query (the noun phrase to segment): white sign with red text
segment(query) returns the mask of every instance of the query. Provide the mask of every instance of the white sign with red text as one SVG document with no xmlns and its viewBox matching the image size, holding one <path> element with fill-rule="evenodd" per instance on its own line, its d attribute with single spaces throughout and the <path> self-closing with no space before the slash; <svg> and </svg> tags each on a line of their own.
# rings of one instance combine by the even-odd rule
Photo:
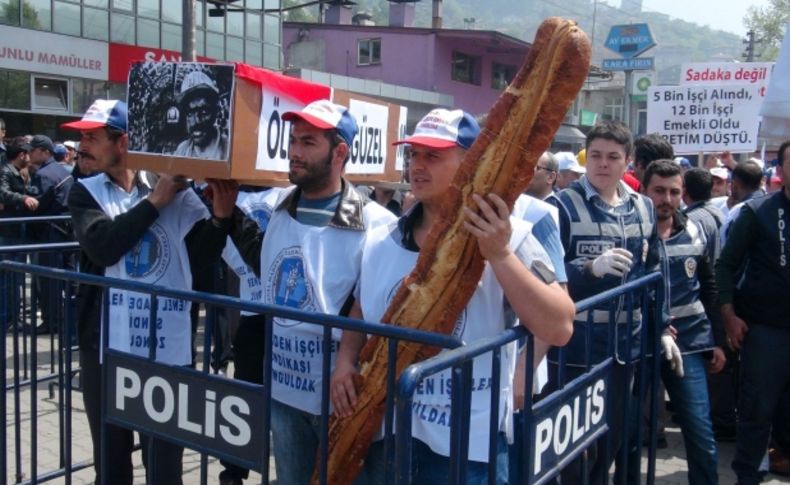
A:
<svg viewBox="0 0 790 485">
<path fill-rule="evenodd" d="M 760 88 L 759 95 L 764 96 L 770 79 L 774 64 L 770 62 L 754 62 L 748 63 L 728 62 L 712 62 L 708 63 L 687 63 L 682 65 L 680 80 L 680 85 L 734 85 L 755 86 Z"/>
<path fill-rule="evenodd" d="M 647 132 L 660 134 L 672 145 L 676 154 L 689 154 L 714 151 L 751 152 L 756 150 L 759 121 L 758 113 L 762 102 L 761 87 L 754 85 L 741 85 L 715 84 L 709 85 L 665 86 L 651 87 L 648 92 L 647 119 Z"/>
<path fill-rule="evenodd" d="M 0 68 L 100 80 L 108 80 L 108 43 L 62 35 L 7 26 L 0 26 Z"/>
</svg>

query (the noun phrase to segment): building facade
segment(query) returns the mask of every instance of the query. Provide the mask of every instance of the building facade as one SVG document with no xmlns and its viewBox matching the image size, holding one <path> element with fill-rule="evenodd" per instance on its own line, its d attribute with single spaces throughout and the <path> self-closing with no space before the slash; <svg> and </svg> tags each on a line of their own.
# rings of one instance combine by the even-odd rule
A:
<svg viewBox="0 0 790 485">
<path fill-rule="evenodd" d="M 126 99 L 126 79 L 131 62 L 146 60 L 176 61 L 181 59 L 183 18 L 182 0 L 0 0 L 0 115 L 6 122 L 9 137 L 32 133 L 44 133 L 56 140 L 73 134 L 59 132 L 59 124 L 82 114 L 94 99 L 102 97 Z M 281 0 L 236 0 L 226 9 L 220 9 L 205 0 L 195 0 L 195 46 L 198 60 L 237 61 L 278 71 L 282 67 L 281 32 Z"/>
</svg>

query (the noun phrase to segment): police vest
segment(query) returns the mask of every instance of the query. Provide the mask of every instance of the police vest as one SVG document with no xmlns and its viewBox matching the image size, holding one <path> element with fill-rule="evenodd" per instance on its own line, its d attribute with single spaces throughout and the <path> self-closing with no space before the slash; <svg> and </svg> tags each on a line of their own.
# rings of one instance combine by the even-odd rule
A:
<svg viewBox="0 0 790 485">
<path fill-rule="evenodd" d="M 755 213 L 757 220 L 756 232 L 748 251 L 748 258 L 742 285 L 735 294 L 736 313 L 750 324 L 755 323 L 790 328 L 790 300 L 787 296 L 787 290 L 790 286 L 790 227 L 790 203 L 782 190 L 773 194 L 747 202 L 746 207 Z"/>
<path fill-rule="evenodd" d="M 670 324 L 678 331 L 677 344 L 683 354 L 708 350 L 715 347 L 711 325 L 700 298 L 699 264 L 705 259 L 709 259 L 708 242 L 700 228 L 692 220 L 687 219 L 683 230 L 659 243 L 666 293 L 666 298 L 670 305 L 669 313 L 671 318 Z"/>
<path fill-rule="evenodd" d="M 569 238 L 563 241 L 566 253 L 565 259 L 569 282 L 568 287 L 571 298 L 577 302 L 646 275 L 649 243 L 654 231 L 654 214 L 651 201 L 627 188 L 628 210 L 622 214 L 603 210 L 585 197 L 584 190 L 580 182 L 576 182 L 558 194 L 568 218 L 569 226 Z M 579 312 L 574 319 L 574 333 L 566 348 L 567 363 L 574 366 L 585 365 L 587 330 L 592 332 L 591 362 L 595 364 L 608 357 L 608 327 L 611 305 L 607 303 L 594 308 L 592 312 L 592 324 L 588 323 L 588 311 Z M 628 313 L 626 309 L 626 296 L 619 298 L 615 307 L 615 357 L 620 363 L 629 356 L 637 359 L 640 349 L 641 312 L 639 297 L 634 300 L 634 310 L 631 329 L 631 344 L 628 348 Z M 626 249 L 633 254 L 634 260 L 630 271 L 620 278 L 608 274 L 598 279 L 583 266 L 606 251 L 616 247 Z M 556 361 L 556 350 L 550 354 L 550 361 Z"/>
</svg>

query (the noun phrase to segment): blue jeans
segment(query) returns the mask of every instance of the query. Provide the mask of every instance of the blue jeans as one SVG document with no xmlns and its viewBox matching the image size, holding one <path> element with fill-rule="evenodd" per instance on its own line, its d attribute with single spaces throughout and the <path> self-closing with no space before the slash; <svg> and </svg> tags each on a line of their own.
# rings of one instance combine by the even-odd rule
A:
<svg viewBox="0 0 790 485">
<path fill-rule="evenodd" d="M 739 420 L 737 425 L 736 450 L 732 466 L 740 483 L 747 485 L 760 483 L 763 473 L 758 470 L 767 448 L 772 421 L 783 394 L 790 383 L 790 328 L 781 328 L 747 322 L 749 326 L 741 351 L 739 401 Z"/>
<path fill-rule="evenodd" d="M 450 461 L 449 457 L 442 456 L 432 451 L 428 445 L 418 439 L 412 439 L 412 485 L 434 485 L 446 483 L 449 477 Z M 508 484 L 508 452 L 507 439 L 503 433 L 499 433 L 497 444 L 496 467 L 496 484 Z M 488 483 L 488 463 L 469 461 L 467 467 L 467 485 L 482 485 Z"/>
<path fill-rule="evenodd" d="M 662 362 L 662 379 L 674 408 L 684 440 L 688 465 L 688 480 L 691 485 L 718 483 L 717 466 L 717 448 L 713 433 L 707 384 L 707 371 L 705 359 L 702 353 L 683 354 L 684 378 L 678 377 L 664 358 Z"/>
<path fill-rule="evenodd" d="M 305 412 L 271 399 L 271 417 L 272 449 L 274 457 L 278 485 L 309 485 L 314 468 L 319 439 L 321 416 Z"/>
</svg>

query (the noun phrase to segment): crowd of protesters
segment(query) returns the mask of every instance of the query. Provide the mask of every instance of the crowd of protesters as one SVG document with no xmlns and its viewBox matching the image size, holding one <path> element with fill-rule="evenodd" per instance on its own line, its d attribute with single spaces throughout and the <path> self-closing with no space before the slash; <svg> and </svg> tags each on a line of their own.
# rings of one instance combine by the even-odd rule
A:
<svg viewBox="0 0 790 485">
<path fill-rule="evenodd" d="M 790 174 L 790 142 L 782 144 L 773 163 L 753 158 L 739 162 L 726 151 L 693 164 L 657 134 L 635 138 L 622 123 L 606 121 L 590 129 L 582 152 L 546 152 L 536 163 L 531 184 L 512 211 L 494 194 L 475 194 L 476 211 L 467 210 L 465 227 L 476 239 L 487 264 L 480 284 L 457 326 L 461 337 L 471 342 L 518 322 L 535 333 L 539 359 L 545 356 L 549 374 L 534 388 L 537 400 L 560 388 L 556 347 L 565 346 L 566 380 L 582 375 L 587 365 L 607 359 L 607 314 L 604 307 L 573 315 L 571 304 L 658 270 L 664 274 L 667 319 L 651 322 L 648 309 L 637 307 L 635 315 L 617 314 L 611 390 L 630 386 L 625 364 L 640 357 L 639 337 L 642 325 L 657 325 L 662 359 L 660 375 L 683 435 L 691 484 L 718 484 L 717 441 L 737 441 L 733 466 L 740 484 L 758 484 L 765 471 L 760 465 L 768 453 L 771 472 L 790 473 L 790 421 L 780 409 L 790 398 L 790 328 L 781 292 L 790 282 L 786 248 L 790 235 L 790 189 L 782 184 Z M 282 116 L 291 122 L 289 189 L 240 188 L 233 182 L 210 181 L 206 187 L 190 187 L 184 179 L 128 169 L 125 102 L 98 100 L 82 119 L 62 126 L 79 132 L 80 141 L 54 142 L 45 135 L 5 137 L 5 123 L 0 120 L 0 215 L 4 218 L 72 214 L 72 221 L 37 226 L 0 224 L 0 245 L 77 240 L 81 246 L 79 271 L 147 281 L 145 252 L 151 227 L 178 243 L 164 281 L 172 286 L 238 294 L 250 300 L 378 321 L 404 276 L 411 270 L 454 174 L 481 129 L 476 119 L 461 110 L 432 110 L 400 144 L 406 145 L 408 187 L 354 187 L 343 174 L 358 125 L 346 108 L 323 100 Z M 278 484 L 308 484 L 319 439 L 320 393 L 295 389 L 275 379 L 272 385 L 272 429 Z M 229 360 L 235 360 L 235 378 L 261 384 L 265 351 L 254 343 L 263 339 L 262 320 L 251 314 L 225 320 L 213 365 L 223 373 Z M 80 356 L 98 478 L 100 369 L 95 289 L 81 287 L 77 298 Z M 496 483 L 519 483 L 511 417 L 518 414 L 523 393 L 513 376 L 524 355 L 507 352 L 503 360 L 502 423 L 496 446 Z M 562 482 L 580 483 L 585 472 L 596 484 L 615 461 L 623 428 L 642 424 L 642 411 L 625 409 L 622 397 L 609 394 L 609 446 L 593 445 L 588 469 L 578 460 L 564 468 Z M 353 415 L 357 397 L 354 382 L 364 335 L 338 335 L 329 395 L 336 415 Z M 416 481 L 442 481 L 448 470 L 449 431 L 417 419 L 413 428 Z M 197 311 L 170 314 L 163 335 L 172 341 L 156 359 L 176 365 L 190 365 Z M 113 426 L 108 441 L 113 462 L 112 483 L 131 483 L 132 434 Z M 142 440 L 160 454 L 155 475 L 180 483 L 182 450 L 161 440 Z M 487 481 L 488 425 L 472 426 L 469 475 Z M 274 336 L 282 340 L 315 338 L 321 331 L 305 323 L 274 320 Z M 630 467 L 616 466 L 616 483 L 638 483 L 641 443 L 632 444 Z M 380 448 L 372 447 L 362 483 L 384 482 Z M 219 484 L 241 484 L 249 471 L 223 462 Z M 146 349 L 129 347 L 129 329 L 120 323 L 109 344 L 144 356 Z M 42 304 L 42 324 L 34 332 L 50 333 L 59 327 L 52 309 Z M 33 261 L 48 266 L 76 268 L 74 263 L 52 254 Z M 473 415 L 488 423 L 487 400 L 472 397 Z M 417 395 L 417 400 L 435 408 L 450 404 L 436 397 Z M 320 355 L 307 378 L 320 383 Z M 55 289 L 42 285 L 36 289 L 47 302 Z M 123 320 L 121 308 L 110 308 L 109 317 Z M 475 365 L 475 374 L 490 372 L 489 366 Z M 230 278 L 236 285 L 210 283 Z"/>
</svg>

